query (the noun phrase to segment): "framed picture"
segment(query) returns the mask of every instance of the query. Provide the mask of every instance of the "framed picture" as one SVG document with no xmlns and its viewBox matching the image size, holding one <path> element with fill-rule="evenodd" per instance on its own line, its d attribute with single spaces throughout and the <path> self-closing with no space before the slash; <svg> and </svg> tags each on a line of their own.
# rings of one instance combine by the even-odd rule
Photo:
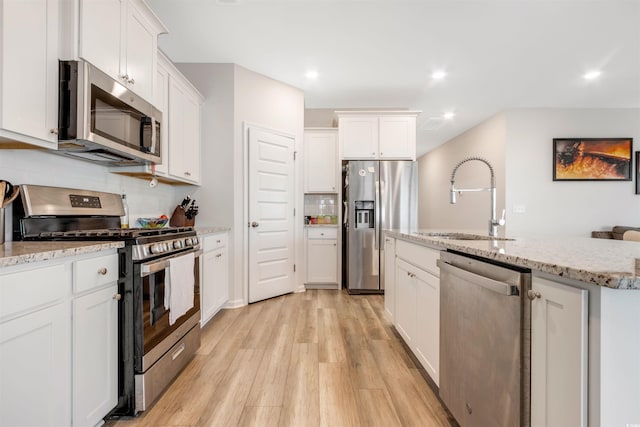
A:
<svg viewBox="0 0 640 427">
<path fill-rule="evenodd" d="M 553 181 L 632 181 L 632 138 L 553 138 Z"/>
</svg>

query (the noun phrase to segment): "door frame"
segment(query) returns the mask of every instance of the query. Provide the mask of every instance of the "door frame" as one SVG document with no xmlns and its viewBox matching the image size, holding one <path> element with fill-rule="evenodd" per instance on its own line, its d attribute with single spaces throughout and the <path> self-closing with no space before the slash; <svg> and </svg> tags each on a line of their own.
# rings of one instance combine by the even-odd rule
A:
<svg viewBox="0 0 640 427">
<path fill-rule="evenodd" d="M 303 229 L 298 220 L 303 213 L 301 208 L 302 198 L 300 195 L 302 190 L 301 181 L 302 174 L 300 168 L 303 162 L 298 154 L 301 152 L 300 147 L 301 140 L 294 134 L 251 122 L 243 121 L 243 208 L 242 234 L 243 248 L 242 247 L 243 261 L 242 277 L 243 285 L 243 305 L 248 305 L 249 297 L 249 234 L 248 230 L 249 216 L 249 129 L 259 130 L 269 132 L 292 139 L 294 144 L 293 150 L 295 154 L 295 158 L 293 167 L 294 187 L 293 202 L 295 210 L 293 235 L 294 243 L 294 264 L 296 268 L 293 274 L 295 287 L 290 290 L 293 292 L 301 292 L 305 291 L 304 283 L 300 279 L 301 268 L 302 261 L 299 254 L 303 239 L 302 236 Z"/>
</svg>

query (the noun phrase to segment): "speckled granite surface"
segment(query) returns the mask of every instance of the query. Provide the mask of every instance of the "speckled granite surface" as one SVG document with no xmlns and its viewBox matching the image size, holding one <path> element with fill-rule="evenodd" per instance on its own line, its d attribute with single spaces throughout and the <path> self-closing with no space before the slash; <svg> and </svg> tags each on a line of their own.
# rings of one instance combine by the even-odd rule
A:
<svg viewBox="0 0 640 427">
<path fill-rule="evenodd" d="M 202 235 L 218 233 L 228 231 L 232 230 L 231 229 L 231 228 L 227 226 L 196 226 L 195 229 L 198 235 Z"/>
<path fill-rule="evenodd" d="M 0 267 L 4 267 L 21 264 L 49 260 L 85 254 L 123 247 L 124 242 L 28 242 L 18 241 L 16 242 L 7 242 L 0 246 Z"/>
<path fill-rule="evenodd" d="M 621 289 L 640 289 L 640 275 L 634 275 L 635 260 L 640 258 L 640 242 L 575 237 L 516 237 L 512 240 L 459 240 L 425 236 L 417 233 L 441 232 L 444 230 L 386 230 L 387 235 L 436 248 L 450 249 L 523 267 L 602 286 Z"/>
</svg>

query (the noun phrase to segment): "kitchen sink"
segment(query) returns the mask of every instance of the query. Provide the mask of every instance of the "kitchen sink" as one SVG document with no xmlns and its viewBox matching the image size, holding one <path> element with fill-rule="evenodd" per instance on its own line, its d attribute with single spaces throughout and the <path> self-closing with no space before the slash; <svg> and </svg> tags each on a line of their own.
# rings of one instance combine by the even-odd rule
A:
<svg viewBox="0 0 640 427">
<path fill-rule="evenodd" d="M 471 240 L 512 241 L 516 239 L 501 237 L 493 237 L 484 235 L 463 233 L 457 232 L 415 232 L 414 234 L 427 237 L 440 239 L 463 240 Z"/>
</svg>

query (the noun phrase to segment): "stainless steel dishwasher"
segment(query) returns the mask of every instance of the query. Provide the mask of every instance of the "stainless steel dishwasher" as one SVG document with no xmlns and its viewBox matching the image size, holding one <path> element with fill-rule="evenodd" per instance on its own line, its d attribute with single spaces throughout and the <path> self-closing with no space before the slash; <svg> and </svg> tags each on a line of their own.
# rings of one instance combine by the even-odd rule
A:
<svg viewBox="0 0 640 427">
<path fill-rule="evenodd" d="M 527 295 L 531 282 L 530 271 L 444 251 L 438 263 L 440 270 L 440 372 L 439 395 L 450 411 L 462 427 L 530 426 L 530 302 Z"/>
</svg>

